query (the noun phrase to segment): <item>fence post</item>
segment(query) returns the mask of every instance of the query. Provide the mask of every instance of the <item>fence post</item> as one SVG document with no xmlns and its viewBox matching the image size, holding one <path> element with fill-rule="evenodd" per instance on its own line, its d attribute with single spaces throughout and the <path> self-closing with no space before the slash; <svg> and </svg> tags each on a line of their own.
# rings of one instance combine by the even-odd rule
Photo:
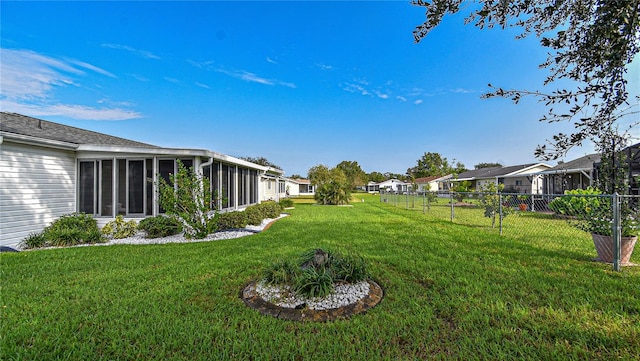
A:
<svg viewBox="0 0 640 361">
<path fill-rule="evenodd" d="M 620 271 L 621 245 L 621 228 L 620 199 L 617 192 L 612 195 L 613 229 L 613 239 L 614 243 L 613 256 L 613 267 L 614 271 Z"/>
<path fill-rule="evenodd" d="M 453 192 L 449 192 L 450 196 L 451 214 L 451 222 L 455 221 L 454 220 L 454 194 Z"/>
<path fill-rule="evenodd" d="M 423 193 L 423 214 L 427 213 L 426 212 L 426 207 L 425 209 L 426 203 L 426 193 L 427 192 Z"/>
<path fill-rule="evenodd" d="M 502 229 L 503 217 L 503 205 L 502 193 L 499 193 L 499 235 L 502 236 L 503 228 Z"/>
</svg>

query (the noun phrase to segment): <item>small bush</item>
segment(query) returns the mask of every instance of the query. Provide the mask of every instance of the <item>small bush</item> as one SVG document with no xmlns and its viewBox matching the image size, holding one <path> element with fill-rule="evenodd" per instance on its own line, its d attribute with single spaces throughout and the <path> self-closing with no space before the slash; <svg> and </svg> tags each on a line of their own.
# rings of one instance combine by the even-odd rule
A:
<svg viewBox="0 0 640 361">
<path fill-rule="evenodd" d="M 351 283 L 356 283 L 368 279 L 369 277 L 365 264 L 364 258 L 350 255 L 346 256 L 342 256 L 330 255 L 330 261 L 333 272 L 333 277 L 335 281 L 339 281 Z"/>
<path fill-rule="evenodd" d="M 267 201 L 269 202 L 264 202 L 257 205 L 256 205 L 262 212 L 264 216 L 264 218 L 269 218 L 273 219 L 279 217 L 283 209 L 281 205 L 278 203 L 271 201 Z"/>
<path fill-rule="evenodd" d="M 246 212 L 233 211 L 233 212 L 220 213 L 218 217 L 218 229 L 222 230 L 229 229 L 238 229 L 243 228 L 247 226 L 247 216 Z"/>
<path fill-rule="evenodd" d="M 306 297 L 312 298 L 317 297 L 324 297 L 330 294 L 334 291 L 333 277 L 330 269 L 326 268 L 322 268 L 318 269 L 314 268 L 305 268 L 295 280 L 294 289 L 296 292 Z"/>
<path fill-rule="evenodd" d="M 139 226 L 135 220 L 125 221 L 123 215 L 118 215 L 115 220 L 108 222 L 102 229 L 102 234 L 109 238 L 116 239 L 120 239 L 130 237 L 135 235 Z"/>
<path fill-rule="evenodd" d="M 153 238 L 166 237 L 177 234 L 182 232 L 182 227 L 180 223 L 176 220 L 170 217 L 160 215 L 160 216 L 151 217 L 143 219 L 138 225 L 138 229 L 143 230 L 146 234 L 146 238 Z"/>
<path fill-rule="evenodd" d="M 97 221 L 89 215 L 82 213 L 72 213 L 74 214 L 63 215 L 48 226 L 39 234 L 33 233 L 23 240 L 24 244 L 29 248 L 33 248 L 51 246 L 69 246 L 86 243 L 97 243 L 103 240 L 102 234 L 97 225 Z"/>
<path fill-rule="evenodd" d="M 586 189 L 578 189 L 565 191 L 563 196 L 554 199 L 548 204 L 549 208 L 557 214 L 572 216 L 583 216 L 589 213 L 593 210 L 599 208 L 607 203 L 607 199 L 602 199 L 596 196 L 603 194 L 602 192 L 595 188 L 589 187 Z"/>
<path fill-rule="evenodd" d="M 335 282 L 357 283 L 369 279 L 364 260 L 360 257 L 350 255 L 344 256 L 334 252 L 328 252 L 321 249 L 312 249 L 300 255 L 296 262 L 280 261 L 274 263 L 263 271 L 263 280 L 269 284 L 281 285 L 285 284 L 291 286 L 294 291 L 305 297 L 323 297 L 333 292 Z"/>
<path fill-rule="evenodd" d="M 275 262 L 263 272 L 263 278 L 265 282 L 269 284 L 276 285 L 290 284 L 294 282 L 300 272 L 300 268 L 294 263 L 286 260 Z"/>
<path fill-rule="evenodd" d="M 289 198 L 284 198 L 279 201 L 279 205 L 280 205 L 282 209 L 287 208 L 293 207 L 294 206 L 294 202 L 293 199 Z"/>
<path fill-rule="evenodd" d="M 42 232 L 38 233 L 34 232 L 30 234 L 22 241 L 26 248 L 37 248 L 42 247 L 46 244 L 46 240 L 43 233 Z"/>
<path fill-rule="evenodd" d="M 253 205 L 248 207 L 242 212 L 244 213 L 246 218 L 247 224 L 252 225 L 260 225 L 263 219 L 267 218 L 264 214 L 263 210 L 257 205 Z"/>
</svg>

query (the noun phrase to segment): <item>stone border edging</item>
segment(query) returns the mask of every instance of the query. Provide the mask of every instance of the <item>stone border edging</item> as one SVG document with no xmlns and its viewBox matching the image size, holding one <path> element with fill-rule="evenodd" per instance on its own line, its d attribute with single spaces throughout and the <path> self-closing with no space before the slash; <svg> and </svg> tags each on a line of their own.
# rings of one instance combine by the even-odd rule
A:
<svg viewBox="0 0 640 361">
<path fill-rule="evenodd" d="M 264 315 L 268 315 L 285 320 L 300 321 L 323 322 L 348 318 L 353 315 L 365 312 L 369 309 L 374 307 L 382 300 L 384 293 L 382 287 L 372 280 L 368 280 L 370 287 L 369 295 L 349 305 L 337 308 L 324 310 L 316 310 L 305 308 L 301 309 L 280 307 L 265 300 L 256 293 L 256 282 L 254 281 L 246 285 L 240 293 L 240 298 L 244 301 L 247 306 L 257 310 Z"/>
</svg>

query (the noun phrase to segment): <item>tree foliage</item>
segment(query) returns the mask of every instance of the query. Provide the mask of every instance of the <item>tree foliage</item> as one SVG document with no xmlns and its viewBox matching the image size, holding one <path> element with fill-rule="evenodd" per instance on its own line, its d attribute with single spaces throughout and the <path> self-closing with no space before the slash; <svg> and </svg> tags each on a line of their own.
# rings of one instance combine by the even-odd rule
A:
<svg viewBox="0 0 640 361">
<path fill-rule="evenodd" d="M 374 171 L 368 174 L 367 173 L 367 177 L 368 181 L 373 182 L 379 183 L 384 181 L 387 179 L 384 174 L 383 174 L 380 172 Z"/>
<path fill-rule="evenodd" d="M 281 167 L 271 162 L 267 159 L 264 157 L 252 157 L 246 156 L 248 157 L 241 157 L 241 159 L 260 165 L 267 167 L 277 168 L 278 169 L 282 169 Z"/>
<path fill-rule="evenodd" d="M 350 189 L 355 189 L 356 187 L 364 185 L 366 183 L 367 177 L 366 173 L 363 171 L 357 161 L 343 161 L 335 167 L 343 171 L 347 179 Z"/>
<path fill-rule="evenodd" d="M 555 0 L 481 0 L 477 1 L 455 0 L 413 0 L 411 4 L 426 8 L 426 21 L 414 29 L 414 39 L 418 43 L 433 29 L 439 25 L 445 15 L 457 13 L 462 9 L 473 9 L 465 21 L 480 28 L 513 27 L 523 30 L 518 38 L 534 35 L 540 39 L 540 44 L 548 50 L 548 59 L 540 66 L 549 70 L 549 75 L 543 85 L 548 85 L 557 80 L 568 80 L 577 84 L 571 89 L 558 89 L 549 92 L 496 88 L 482 97 L 504 97 L 512 99 L 516 104 L 524 96 L 533 96 L 548 106 L 548 112 L 539 120 L 551 123 L 566 121 L 573 122 L 575 131 L 570 134 L 559 133 L 536 148 L 535 155 L 544 159 L 556 159 L 564 155 L 572 147 L 581 145 L 586 139 L 600 144 L 605 133 L 617 128 L 618 120 L 630 114 L 626 75 L 627 68 L 640 49 L 640 0 L 618 0 L 614 1 L 588 0 L 561 1 Z M 632 121 L 620 134 L 627 134 L 638 122 Z M 632 101 L 637 105 L 640 97 Z"/>
<path fill-rule="evenodd" d="M 446 157 L 442 157 L 439 153 L 425 152 L 421 158 L 417 160 L 417 165 L 407 170 L 407 175 L 412 179 L 433 176 L 442 176 L 453 173 L 460 173 L 465 170 L 464 166 L 461 162 L 457 162 L 454 164 L 450 164 Z"/>
<path fill-rule="evenodd" d="M 499 163 L 483 162 L 482 163 L 476 164 L 474 167 L 474 169 L 479 169 L 497 167 L 502 167 L 503 165 Z"/>
<path fill-rule="evenodd" d="M 310 181 L 311 185 L 318 186 L 329 181 L 331 176 L 329 168 L 326 165 L 320 164 L 310 168 L 308 172 L 308 178 Z"/>
<path fill-rule="evenodd" d="M 342 169 L 337 167 L 330 169 L 324 165 L 318 165 L 311 168 L 308 173 L 311 184 L 315 185 L 316 187 L 314 198 L 319 204 L 328 205 L 340 205 L 349 203 L 351 195 L 351 184 Z"/>
</svg>

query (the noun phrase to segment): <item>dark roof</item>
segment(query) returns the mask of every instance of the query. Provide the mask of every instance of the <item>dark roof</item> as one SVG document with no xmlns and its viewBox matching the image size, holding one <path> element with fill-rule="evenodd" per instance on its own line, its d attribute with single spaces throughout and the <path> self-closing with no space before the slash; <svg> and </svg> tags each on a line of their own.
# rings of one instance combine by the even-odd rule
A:
<svg viewBox="0 0 640 361">
<path fill-rule="evenodd" d="M 457 178 L 459 179 L 480 178 L 490 178 L 503 176 L 519 170 L 528 168 L 538 163 L 531 163 L 529 164 L 517 165 L 513 166 L 501 167 L 493 167 L 476 169 L 464 172 L 459 174 Z"/>
<path fill-rule="evenodd" d="M 50 140 L 59 141 L 75 144 L 85 144 L 115 146 L 158 148 L 157 146 L 108 135 L 48 121 L 14 113 L 0 112 L 0 131 L 4 132 Z"/>
<path fill-rule="evenodd" d="M 593 169 L 594 163 L 600 162 L 601 154 L 596 153 L 590 154 L 567 162 L 561 163 L 544 172 L 547 173 L 558 171 L 575 170 L 589 170 Z"/>
</svg>

